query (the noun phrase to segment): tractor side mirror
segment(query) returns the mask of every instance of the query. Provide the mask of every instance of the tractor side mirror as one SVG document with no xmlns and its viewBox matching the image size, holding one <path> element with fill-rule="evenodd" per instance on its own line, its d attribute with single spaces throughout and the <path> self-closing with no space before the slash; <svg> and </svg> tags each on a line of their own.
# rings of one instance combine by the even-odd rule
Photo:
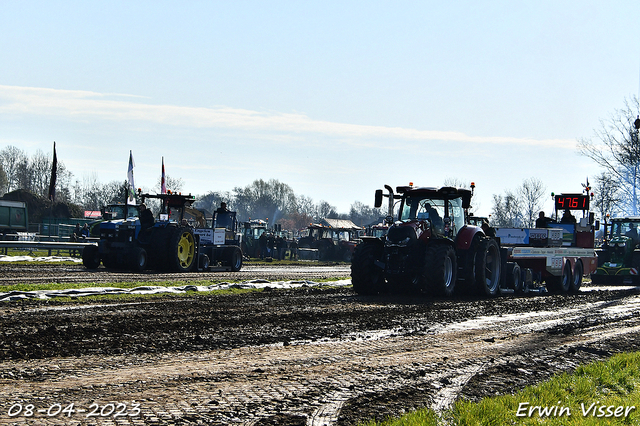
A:
<svg viewBox="0 0 640 426">
<path fill-rule="evenodd" d="M 383 192 L 381 189 L 377 189 L 375 193 L 375 198 L 374 207 L 376 208 L 380 208 L 382 204 Z"/>
</svg>

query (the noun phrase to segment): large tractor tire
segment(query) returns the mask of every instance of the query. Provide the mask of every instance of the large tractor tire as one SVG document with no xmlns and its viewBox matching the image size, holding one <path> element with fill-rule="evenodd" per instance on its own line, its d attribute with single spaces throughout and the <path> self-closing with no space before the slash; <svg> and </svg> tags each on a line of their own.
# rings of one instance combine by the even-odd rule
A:
<svg viewBox="0 0 640 426">
<path fill-rule="evenodd" d="M 571 287 L 572 279 L 572 275 L 571 264 L 567 261 L 564 266 L 560 277 L 555 276 L 547 277 L 545 281 L 546 283 L 547 290 L 552 293 L 560 294 L 564 294 L 568 293 Z"/>
<path fill-rule="evenodd" d="M 136 247 L 131 251 L 130 263 L 130 267 L 131 271 L 136 272 L 142 272 L 146 269 L 148 262 L 148 255 L 145 249 L 140 247 Z"/>
<path fill-rule="evenodd" d="M 86 268 L 91 269 L 97 269 L 100 264 L 100 256 L 98 246 L 92 245 L 85 247 L 82 252 L 82 256 L 83 264 Z"/>
<path fill-rule="evenodd" d="M 384 285 L 384 277 L 383 270 L 374 263 L 381 260 L 383 252 L 382 245 L 367 243 L 360 243 L 355 249 L 351 261 L 351 275 L 353 288 L 355 292 L 361 295 L 372 295 L 380 293 Z"/>
<path fill-rule="evenodd" d="M 452 246 L 445 244 L 440 244 L 427 247 L 424 267 L 422 279 L 424 291 L 431 292 L 436 295 L 448 297 L 452 296 L 455 289 L 457 269 L 457 261 L 455 252 Z"/>
<path fill-rule="evenodd" d="M 500 250 L 496 241 L 489 238 L 484 238 L 479 240 L 475 254 L 474 268 L 473 275 L 475 279 L 475 285 L 479 294 L 485 296 L 495 296 L 499 290 L 501 270 Z"/>
<path fill-rule="evenodd" d="M 243 257 L 242 252 L 240 248 L 236 246 L 237 247 L 231 247 L 227 249 L 225 254 L 227 259 L 226 259 L 231 269 L 231 271 L 236 272 L 240 271 L 243 261 Z"/>
<path fill-rule="evenodd" d="M 169 267 L 170 270 L 178 272 L 189 272 L 195 264 L 196 257 L 195 238 L 193 233 L 189 228 L 183 227 L 173 229 L 173 231 L 167 248 L 168 252 L 166 254 Z"/>
</svg>

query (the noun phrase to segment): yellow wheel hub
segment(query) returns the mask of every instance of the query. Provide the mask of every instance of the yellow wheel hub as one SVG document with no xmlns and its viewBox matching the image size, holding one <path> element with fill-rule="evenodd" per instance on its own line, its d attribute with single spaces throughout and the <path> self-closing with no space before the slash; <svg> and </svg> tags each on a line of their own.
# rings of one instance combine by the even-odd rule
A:
<svg viewBox="0 0 640 426">
<path fill-rule="evenodd" d="M 178 257 L 180 264 L 182 268 L 188 268 L 192 263 L 194 259 L 195 253 L 195 244 L 193 235 L 189 232 L 183 232 L 178 242 Z"/>
</svg>

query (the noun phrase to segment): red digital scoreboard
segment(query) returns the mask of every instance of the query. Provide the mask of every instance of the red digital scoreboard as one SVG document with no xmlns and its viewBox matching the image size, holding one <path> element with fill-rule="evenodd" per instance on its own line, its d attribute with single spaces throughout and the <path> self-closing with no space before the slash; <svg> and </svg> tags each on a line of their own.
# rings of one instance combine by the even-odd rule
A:
<svg viewBox="0 0 640 426">
<path fill-rule="evenodd" d="M 580 194 L 561 194 L 559 195 L 555 195 L 555 207 L 556 211 L 569 209 L 570 210 L 589 210 L 589 206 L 590 198 L 588 195 Z"/>
</svg>

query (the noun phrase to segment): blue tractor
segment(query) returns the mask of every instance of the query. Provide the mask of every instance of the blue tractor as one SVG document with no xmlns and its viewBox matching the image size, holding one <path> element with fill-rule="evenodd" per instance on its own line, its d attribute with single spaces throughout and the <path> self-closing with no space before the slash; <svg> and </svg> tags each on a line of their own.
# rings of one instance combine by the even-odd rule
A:
<svg viewBox="0 0 640 426">
<path fill-rule="evenodd" d="M 217 213 L 210 227 L 203 215 L 199 216 L 188 213 L 198 211 L 190 208 L 196 199 L 191 195 L 169 194 L 138 194 L 142 204 L 148 199 L 159 199 L 161 203 L 161 211 L 156 219 L 148 210 L 140 209 L 140 217 L 126 215 L 120 219 L 107 220 L 100 223 L 100 234 L 98 245 L 86 247 L 83 252 L 83 264 L 89 269 L 95 269 L 102 263 L 107 268 L 141 272 L 147 269 L 175 272 L 208 271 L 214 266 L 237 272 L 242 267 L 242 252 L 240 248 L 235 212 Z M 145 221 L 146 213 L 151 217 Z"/>
</svg>

